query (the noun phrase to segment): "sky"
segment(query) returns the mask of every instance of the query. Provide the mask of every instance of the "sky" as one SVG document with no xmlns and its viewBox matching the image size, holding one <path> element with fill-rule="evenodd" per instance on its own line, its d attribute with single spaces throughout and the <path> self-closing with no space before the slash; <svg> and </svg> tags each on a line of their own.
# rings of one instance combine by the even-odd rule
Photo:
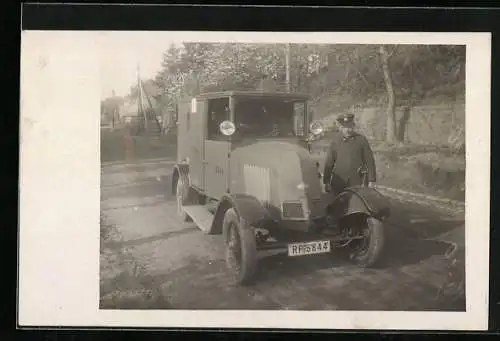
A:
<svg viewBox="0 0 500 341">
<path fill-rule="evenodd" d="M 137 66 L 139 63 L 141 79 L 153 77 L 160 70 L 163 54 L 172 43 L 180 44 L 168 39 L 168 36 L 149 35 L 145 34 L 141 35 L 125 34 L 118 32 L 104 34 L 101 38 L 101 60 L 100 64 L 101 86 L 101 99 L 111 96 L 114 89 L 116 96 L 123 96 L 128 94 L 130 87 L 136 83 L 137 77 Z"/>
</svg>

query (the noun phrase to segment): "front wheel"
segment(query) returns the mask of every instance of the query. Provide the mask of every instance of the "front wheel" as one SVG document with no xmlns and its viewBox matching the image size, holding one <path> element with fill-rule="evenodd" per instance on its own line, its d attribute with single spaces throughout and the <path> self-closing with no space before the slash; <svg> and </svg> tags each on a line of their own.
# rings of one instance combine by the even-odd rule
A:
<svg viewBox="0 0 500 341">
<path fill-rule="evenodd" d="M 231 273 L 234 282 L 239 285 L 248 284 L 252 279 L 256 271 L 257 259 L 257 253 L 255 233 L 252 227 L 247 224 L 244 220 L 240 219 L 233 208 L 226 210 L 223 222 L 223 226 L 225 241 L 225 257 L 227 267 Z"/>
<path fill-rule="evenodd" d="M 349 257 L 354 263 L 361 267 L 370 267 L 376 264 L 379 259 L 384 247 L 385 236 L 383 223 L 378 219 L 371 217 L 367 217 L 366 219 L 362 219 L 362 234 L 364 238 L 352 241 L 351 250 Z"/>
</svg>

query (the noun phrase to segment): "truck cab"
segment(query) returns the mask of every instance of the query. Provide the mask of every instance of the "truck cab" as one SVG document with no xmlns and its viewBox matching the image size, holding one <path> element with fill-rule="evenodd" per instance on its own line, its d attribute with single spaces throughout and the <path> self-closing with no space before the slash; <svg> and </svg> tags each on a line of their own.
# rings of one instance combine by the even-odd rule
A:
<svg viewBox="0 0 500 341">
<path fill-rule="evenodd" d="M 219 200 L 227 193 L 246 191 L 242 186 L 245 178 L 238 172 L 243 164 L 236 164 L 244 158 L 250 158 L 257 147 L 264 148 L 257 157 L 269 156 L 273 159 L 280 155 L 268 155 L 270 145 L 278 144 L 278 148 L 289 144 L 304 148 L 308 145 L 306 141 L 308 132 L 309 118 L 307 114 L 307 102 L 309 96 L 301 94 L 250 92 L 224 92 L 218 93 L 203 94 L 183 103 L 179 109 L 178 140 L 178 164 L 189 164 L 189 174 L 190 186 L 204 196 L 208 198 Z M 231 135 L 225 134 L 234 129 Z"/>
</svg>

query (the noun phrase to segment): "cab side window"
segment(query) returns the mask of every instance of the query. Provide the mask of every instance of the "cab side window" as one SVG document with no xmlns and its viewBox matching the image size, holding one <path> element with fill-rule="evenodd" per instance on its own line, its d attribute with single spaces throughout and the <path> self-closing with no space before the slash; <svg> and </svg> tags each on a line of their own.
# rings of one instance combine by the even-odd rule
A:
<svg viewBox="0 0 500 341">
<path fill-rule="evenodd" d="M 221 140 L 225 138 L 220 131 L 219 127 L 222 122 L 229 119 L 229 100 L 230 99 L 226 98 L 219 99 L 209 100 L 208 105 L 208 117 L 207 121 L 208 127 L 208 140 Z"/>
</svg>

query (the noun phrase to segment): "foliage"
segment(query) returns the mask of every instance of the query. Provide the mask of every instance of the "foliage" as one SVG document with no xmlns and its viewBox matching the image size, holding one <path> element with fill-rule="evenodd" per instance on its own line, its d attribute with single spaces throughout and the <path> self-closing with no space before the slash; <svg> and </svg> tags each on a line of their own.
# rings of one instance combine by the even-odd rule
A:
<svg viewBox="0 0 500 341">
<path fill-rule="evenodd" d="M 203 91 L 218 91 L 230 89 L 243 89 L 256 88 L 262 79 L 270 79 L 281 85 L 285 80 L 285 62 L 286 46 L 282 44 L 197 43 L 184 43 L 183 46 L 171 45 L 164 55 L 162 66 L 154 80 L 157 95 L 165 96 L 171 99 L 194 95 Z M 313 97 L 323 96 L 325 92 L 347 94 L 366 99 L 385 92 L 385 85 L 379 53 L 379 45 L 343 45 L 291 44 L 290 76 L 292 90 L 312 93 Z M 465 46 L 409 45 L 387 46 L 395 91 L 400 101 L 416 102 L 430 91 L 438 87 L 455 84 L 465 79 Z"/>
<path fill-rule="evenodd" d="M 385 45 L 381 50 L 381 45 L 339 44 L 290 44 L 289 75 L 291 91 L 311 93 L 313 103 L 335 96 L 339 98 L 351 98 L 353 103 L 363 103 L 371 101 L 388 106 L 387 115 L 392 115 L 394 106 L 415 106 L 427 97 L 441 95 L 453 98 L 465 92 L 465 46 L 453 45 Z M 260 88 L 283 91 L 286 87 L 286 44 L 269 44 L 213 43 L 186 42 L 181 45 L 170 45 L 165 51 L 161 67 L 154 78 L 144 82 L 145 89 L 156 101 L 157 105 L 168 111 L 175 111 L 175 106 L 178 100 L 204 92 L 215 91 L 252 89 Z M 386 51 L 387 73 L 384 74 L 382 51 Z M 132 86 L 130 96 L 134 97 L 137 93 L 137 88 Z M 393 130 L 397 128 L 392 121 L 388 120 L 388 127 Z M 401 136 L 393 131 L 390 136 Z M 392 87 L 394 96 L 389 94 Z M 393 87 L 387 86 L 389 80 Z"/>
</svg>

